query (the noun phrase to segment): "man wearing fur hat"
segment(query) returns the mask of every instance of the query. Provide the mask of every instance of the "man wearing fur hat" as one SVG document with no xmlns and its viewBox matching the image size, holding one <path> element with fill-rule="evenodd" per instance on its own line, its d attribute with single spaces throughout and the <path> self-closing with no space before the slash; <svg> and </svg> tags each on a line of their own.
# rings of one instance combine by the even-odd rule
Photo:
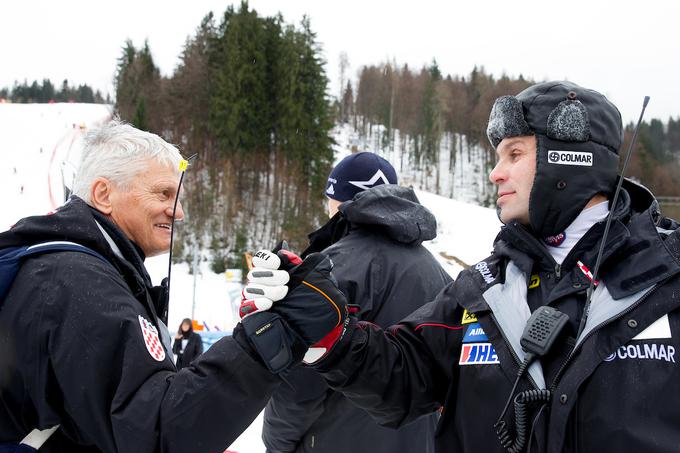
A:
<svg viewBox="0 0 680 453">
<path fill-rule="evenodd" d="M 343 336 L 338 334 L 332 350 L 314 365 L 330 384 L 385 425 L 400 426 L 441 407 L 442 414 L 435 440 L 439 452 L 579 452 L 583 451 L 650 452 L 676 452 L 680 443 L 680 390 L 680 356 L 680 235 L 677 222 L 662 216 L 654 197 L 647 189 L 626 179 L 616 205 L 611 206 L 623 134 L 620 113 L 603 95 L 568 82 L 550 82 L 533 85 L 517 95 L 500 97 L 493 107 L 487 132 L 499 159 L 489 178 L 498 186 L 498 214 L 504 225 L 495 241 L 493 254 L 463 272 L 430 303 L 387 330 L 351 320 Z M 556 316 L 555 309 L 569 317 L 549 351 L 535 354 L 521 338 L 532 313 Z M 588 295 L 609 212 L 612 217 L 592 295 Z M 549 321 L 538 326 L 539 337 L 549 337 Z"/>
</svg>

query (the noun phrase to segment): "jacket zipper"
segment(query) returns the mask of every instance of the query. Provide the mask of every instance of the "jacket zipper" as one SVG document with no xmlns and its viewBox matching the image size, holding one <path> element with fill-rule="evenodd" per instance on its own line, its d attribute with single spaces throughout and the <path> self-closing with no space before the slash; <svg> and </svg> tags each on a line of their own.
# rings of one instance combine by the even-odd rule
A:
<svg viewBox="0 0 680 453">
<path fill-rule="evenodd" d="M 491 312 L 490 315 L 493 321 L 496 325 L 503 339 L 511 353 L 516 362 L 520 367 L 522 363 L 519 358 L 511 344 L 509 342 L 502 329 L 499 325 L 493 312 Z M 529 373 L 527 366 L 526 376 L 529 380 L 532 385 L 536 389 L 540 389 L 536 383 L 533 378 Z"/>
<path fill-rule="evenodd" d="M 550 388 L 551 392 L 555 390 L 558 382 L 566 367 L 574 356 L 577 350 L 579 350 L 589 337 L 596 332 L 602 327 L 607 324 L 626 315 L 636 308 L 659 286 L 665 283 L 668 279 L 655 286 L 636 302 L 618 314 L 602 322 L 590 331 L 578 344 L 571 352 L 558 371 Z"/>
</svg>

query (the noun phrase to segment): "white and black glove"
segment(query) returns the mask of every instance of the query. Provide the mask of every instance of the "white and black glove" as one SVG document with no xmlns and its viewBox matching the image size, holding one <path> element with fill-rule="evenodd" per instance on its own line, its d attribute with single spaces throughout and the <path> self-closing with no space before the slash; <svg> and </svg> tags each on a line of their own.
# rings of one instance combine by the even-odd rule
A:
<svg viewBox="0 0 680 453">
<path fill-rule="evenodd" d="M 242 317 L 241 323 L 249 341 L 271 371 L 277 374 L 303 358 L 309 363 L 319 360 L 341 338 L 348 320 L 348 310 L 346 300 L 331 274 L 332 262 L 325 254 L 311 254 L 304 261 L 288 250 L 280 250 L 276 253 L 262 250 L 253 257 L 254 268 L 248 273 L 248 283 L 243 292 L 244 299 L 239 310 Z"/>
</svg>

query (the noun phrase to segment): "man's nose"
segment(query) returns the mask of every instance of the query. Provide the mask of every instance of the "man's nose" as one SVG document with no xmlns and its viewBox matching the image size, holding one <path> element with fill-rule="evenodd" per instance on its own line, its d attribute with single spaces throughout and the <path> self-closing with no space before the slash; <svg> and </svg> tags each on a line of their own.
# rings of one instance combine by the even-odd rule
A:
<svg viewBox="0 0 680 453">
<path fill-rule="evenodd" d="M 489 174 L 489 180 L 493 183 L 497 185 L 506 179 L 506 173 L 504 167 L 500 161 L 496 163 L 496 164 L 492 170 Z"/>
<path fill-rule="evenodd" d="M 185 216 L 182 205 L 181 201 L 178 200 L 176 209 L 175 214 L 175 219 L 176 221 L 180 221 L 184 220 L 184 216 Z M 169 206 L 166 210 L 166 214 L 170 217 L 172 217 L 173 206 Z"/>
</svg>

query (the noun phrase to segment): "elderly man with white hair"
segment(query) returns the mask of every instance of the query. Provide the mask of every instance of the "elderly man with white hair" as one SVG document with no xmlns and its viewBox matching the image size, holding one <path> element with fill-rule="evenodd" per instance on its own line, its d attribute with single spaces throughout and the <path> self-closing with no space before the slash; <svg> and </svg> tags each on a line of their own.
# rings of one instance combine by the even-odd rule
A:
<svg viewBox="0 0 680 453">
<path fill-rule="evenodd" d="M 184 213 L 180 202 L 174 208 L 179 188 L 181 155 L 176 148 L 155 135 L 115 121 L 88 134 L 71 199 L 50 215 L 24 218 L 10 230 L 0 234 L 0 265 L 3 252 L 39 245 L 41 252 L 23 258 L 4 298 L 0 295 L 0 451 L 23 451 L 30 447 L 40 451 L 117 452 L 221 452 L 248 426 L 265 405 L 278 380 L 262 360 L 242 326 L 238 326 L 233 337 L 223 338 L 187 367 L 178 372 L 173 364 L 169 336 L 162 319 L 167 306 L 167 291 L 153 286 L 144 266 L 144 259 L 170 250 L 173 215 L 182 220 Z"/>
</svg>

